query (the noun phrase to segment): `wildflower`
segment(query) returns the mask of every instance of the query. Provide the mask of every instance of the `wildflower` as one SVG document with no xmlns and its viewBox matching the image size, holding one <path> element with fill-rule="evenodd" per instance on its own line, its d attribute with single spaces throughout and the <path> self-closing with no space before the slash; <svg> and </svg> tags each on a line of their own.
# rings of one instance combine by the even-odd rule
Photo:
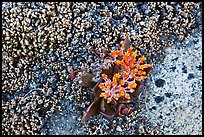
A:
<svg viewBox="0 0 204 137">
<path fill-rule="evenodd" d="M 121 46 L 121 51 L 123 51 L 125 47 L 125 45 L 123 43 Z"/>
<path fill-rule="evenodd" d="M 116 73 L 113 77 L 113 84 L 116 85 L 118 84 L 118 79 L 119 79 L 121 75 L 118 73 Z"/>
<path fill-rule="evenodd" d="M 113 98 L 117 101 L 121 97 L 125 97 L 123 98 L 129 99 L 131 98 L 131 94 L 129 94 L 134 92 L 136 87 L 137 87 L 137 83 L 135 81 L 141 82 L 142 80 L 147 78 L 146 74 L 147 72 L 143 69 L 148 68 L 152 66 L 149 64 L 142 64 L 143 62 L 147 60 L 145 56 L 140 57 L 136 62 L 137 53 L 139 52 L 137 50 L 133 51 L 133 47 L 129 47 L 124 53 L 125 47 L 124 43 L 123 45 L 122 43 L 120 50 L 112 51 L 111 50 L 110 56 L 113 57 L 114 63 L 118 66 L 119 70 L 117 74 L 116 72 L 110 80 L 107 75 L 103 74 L 101 75 L 105 82 L 99 84 L 99 88 L 103 91 L 100 95 L 100 97 L 102 97 L 109 103 L 111 102 Z M 120 58 L 116 57 L 120 56 Z"/>
<path fill-rule="evenodd" d="M 144 64 L 144 68 L 148 68 L 152 66 L 149 64 Z"/>
<path fill-rule="evenodd" d="M 143 70 L 144 69 L 144 65 L 137 65 L 137 69 L 139 69 Z"/>
<path fill-rule="evenodd" d="M 147 76 L 142 76 L 140 77 L 142 80 L 147 78 Z"/>
<path fill-rule="evenodd" d="M 131 76 L 134 77 L 135 75 L 138 71 L 138 70 L 139 69 L 135 68 L 131 70 Z"/>
<path fill-rule="evenodd" d="M 124 61 L 120 61 L 122 62 L 120 63 L 122 67 L 125 67 L 126 65 Z"/>
<path fill-rule="evenodd" d="M 112 99 L 110 97 L 108 98 L 107 99 L 107 103 L 110 103 Z"/>
<path fill-rule="evenodd" d="M 135 82 L 131 82 L 129 85 L 130 90 L 131 89 L 136 88 L 137 84 Z"/>
<path fill-rule="evenodd" d="M 104 80 L 107 79 L 107 75 L 106 74 L 102 74 L 102 77 Z"/>
<path fill-rule="evenodd" d="M 141 70 L 139 70 L 138 73 L 138 75 L 146 75 L 146 72 Z"/>
<path fill-rule="evenodd" d="M 118 83 L 116 78 L 114 77 L 113 76 L 113 80 L 112 84 L 116 86 Z"/>
<path fill-rule="evenodd" d="M 110 106 L 104 106 L 108 104 L 105 104 L 101 102 L 103 100 L 98 99 L 98 89 L 94 88 L 96 94 L 96 98 L 93 103 L 92 103 L 88 109 L 88 113 L 87 111 L 82 118 L 83 119 L 90 116 L 90 115 L 95 114 L 92 112 L 100 112 L 105 115 L 109 117 L 113 117 L 114 115 L 114 111 L 113 106 L 117 108 L 118 110 L 119 116 L 123 116 L 129 113 L 131 109 L 128 105 L 128 103 L 131 98 L 132 93 L 133 93 L 140 90 L 142 85 L 141 81 L 147 78 L 147 74 L 150 70 L 151 65 L 149 64 L 144 64 L 144 61 L 148 60 L 145 56 L 140 57 L 136 57 L 138 56 L 138 52 L 137 50 L 133 51 L 133 47 L 129 47 L 128 41 L 128 37 L 126 36 L 125 42 L 121 45 L 120 49 L 115 51 L 111 50 L 111 51 L 108 58 L 105 58 L 105 62 L 106 64 L 110 64 L 112 66 L 110 70 L 104 71 L 105 73 L 101 74 L 101 78 L 102 77 L 104 82 L 102 82 L 97 86 L 101 89 L 99 97 L 103 98 L 105 99 L 107 103 L 113 103 L 111 107 L 107 108 Z M 110 74 L 109 72 L 113 72 L 115 74 Z M 98 110 L 94 111 L 92 110 L 95 109 L 100 109 Z M 122 104 L 117 104 L 117 103 L 121 103 Z M 111 63 L 114 62 L 114 64 Z M 99 105 L 101 106 L 96 106 Z"/>
<path fill-rule="evenodd" d="M 125 52 L 124 57 L 123 55 L 124 60 L 128 60 L 129 54 L 128 52 Z"/>
<path fill-rule="evenodd" d="M 124 96 L 125 92 L 123 88 L 122 89 L 121 88 L 119 92 L 120 96 Z"/>
<path fill-rule="evenodd" d="M 133 47 L 131 47 L 127 49 L 128 54 L 129 53 L 133 53 L 132 52 Z"/>
<path fill-rule="evenodd" d="M 127 66 L 125 66 L 125 70 L 128 71 L 130 68 Z"/>
<path fill-rule="evenodd" d="M 121 63 L 121 61 L 120 60 L 116 60 L 116 65 L 118 65 L 118 67 Z"/>
<path fill-rule="evenodd" d="M 121 75 L 118 73 L 116 73 L 115 76 L 118 80 L 119 79 Z"/>
<path fill-rule="evenodd" d="M 105 93 L 101 93 L 100 96 L 100 97 L 104 97 L 105 95 Z"/>
<path fill-rule="evenodd" d="M 131 55 L 131 56 L 129 57 L 134 58 L 137 56 L 137 52 L 139 51 L 135 50 Z"/>
<path fill-rule="evenodd" d="M 131 62 L 129 65 L 132 70 L 134 67 L 134 62 Z"/>
<path fill-rule="evenodd" d="M 106 85 L 107 89 L 110 89 L 111 87 L 111 83 L 107 83 Z"/>
<path fill-rule="evenodd" d="M 113 57 L 117 56 L 116 55 L 116 52 L 112 51 L 111 51 L 110 55 Z"/>
<path fill-rule="evenodd" d="M 146 56 L 145 58 L 144 56 L 140 58 L 139 57 L 138 62 L 142 62 L 141 63 L 145 61 L 146 60 Z"/>
<path fill-rule="evenodd" d="M 118 50 L 115 52 L 117 56 L 121 56 L 123 54 L 121 50 Z"/>
<path fill-rule="evenodd" d="M 116 76 L 113 76 L 113 82 L 117 82 L 117 80 Z"/>
<path fill-rule="evenodd" d="M 126 99 L 130 99 L 130 94 L 126 93 L 125 96 Z"/>
<path fill-rule="evenodd" d="M 106 93 L 102 93 L 101 92 L 100 97 L 104 97 L 105 99 L 111 94 L 108 92 L 104 92 Z"/>
<path fill-rule="evenodd" d="M 129 92 L 132 93 L 136 90 L 133 89 L 130 89 Z"/>
<path fill-rule="evenodd" d="M 128 78 L 129 74 L 130 73 L 126 72 L 123 74 L 123 78 L 125 79 Z"/>
<path fill-rule="evenodd" d="M 119 94 L 115 94 L 114 97 L 115 100 L 118 100 L 120 96 Z"/>
<path fill-rule="evenodd" d="M 125 81 L 124 80 L 120 80 L 120 84 L 122 87 L 125 83 Z"/>
<path fill-rule="evenodd" d="M 129 64 L 129 60 L 125 60 L 125 62 L 128 66 Z"/>
<path fill-rule="evenodd" d="M 139 77 L 134 78 L 137 79 L 135 80 L 140 82 L 142 79 Z"/>
<path fill-rule="evenodd" d="M 105 87 L 103 83 L 100 83 L 99 86 L 100 89 L 103 90 L 105 89 Z"/>
</svg>

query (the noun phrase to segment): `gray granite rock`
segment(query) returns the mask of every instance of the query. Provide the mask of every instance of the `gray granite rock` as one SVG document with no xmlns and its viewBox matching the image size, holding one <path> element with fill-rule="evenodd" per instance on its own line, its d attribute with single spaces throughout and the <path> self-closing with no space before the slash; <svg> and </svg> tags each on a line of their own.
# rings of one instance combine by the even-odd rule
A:
<svg viewBox="0 0 204 137">
<path fill-rule="evenodd" d="M 95 134 L 116 134 L 120 135 L 145 134 L 158 134 L 157 130 L 161 130 L 165 134 L 201 134 L 201 96 L 201 71 L 202 67 L 201 60 L 201 45 L 197 43 L 198 39 L 194 38 L 185 44 L 185 40 L 193 36 L 202 30 L 202 3 L 196 2 L 82 2 L 3 2 L 2 5 L 2 134 L 6 135 L 61 134 L 86 134 L 90 135 Z M 154 66 L 149 81 L 147 81 L 144 87 L 144 94 L 146 90 L 146 100 L 141 99 L 147 106 L 140 116 L 140 110 L 133 111 L 129 116 L 121 118 L 107 119 L 100 115 L 94 116 L 84 122 L 80 121 L 83 114 L 92 100 L 90 90 L 81 88 L 76 80 L 70 80 L 69 76 L 72 69 L 76 70 L 85 67 L 89 67 L 88 71 L 98 74 L 98 66 L 102 66 L 99 61 L 92 51 L 94 49 L 101 52 L 105 49 L 109 50 L 118 48 L 128 33 L 132 46 L 147 57 L 148 61 L 153 62 Z M 156 61 L 162 59 L 157 55 L 165 54 L 167 55 L 163 63 L 155 65 Z M 145 117 L 147 117 L 148 125 L 143 124 Z M 168 49 L 166 53 L 162 50 L 168 47 L 173 47 Z M 179 45 L 174 44 L 182 42 L 183 46 Z"/>
<path fill-rule="evenodd" d="M 148 99 L 146 103 L 146 108 L 144 111 L 144 115 L 146 115 L 148 119 L 155 122 L 159 126 L 161 131 L 166 135 L 172 134 L 176 135 L 180 134 L 185 135 L 202 135 L 202 70 L 201 72 L 202 64 L 202 37 L 194 37 L 185 42 L 183 46 L 180 45 L 171 47 L 166 50 L 166 55 L 162 63 L 155 66 L 151 74 L 151 79 L 147 80 L 148 86 L 144 90 Z"/>
</svg>

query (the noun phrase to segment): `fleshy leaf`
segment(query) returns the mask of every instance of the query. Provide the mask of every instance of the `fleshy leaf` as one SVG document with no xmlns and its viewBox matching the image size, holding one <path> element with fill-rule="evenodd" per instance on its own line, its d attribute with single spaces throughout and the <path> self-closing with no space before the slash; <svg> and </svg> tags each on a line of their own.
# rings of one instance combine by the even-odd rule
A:
<svg viewBox="0 0 204 137">
<path fill-rule="evenodd" d="M 79 72 L 82 70 L 74 70 L 76 71 L 71 70 L 69 78 L 71 78 L 73 80 L 76 76 L 78 73 Z"/>
<path fill-rule="evenodd" d="M 118 115 L 121 117 L 125 116 L 121 114 L 121 110 L 126 106 L 123 104 L 119 104 L 117 108 L 118 110 Z"/>
<path fill-rule="evenodd" d="M 130 100 L 123 97 L 120 101 L 119 99 L 119 103 L 130 103 Z"/>
<path fill-rule="evenodd" d="M 95 54 L 97 58 L 102 59 L 100 55 L 101 53 L 95 50 L 96 49 L 91 49 L 91 51 Z"/>
<path fill-rule="evenodd" d="M 119 67 L 115 65 L 114 68 L 114 74 L 119 72 Z"/>
<path fill-rule="evenodd" d="M 144 71 L 146 71 L 146 75 L 147 74 L 151 71 L 152 67 L 148 67 L 150 68 L 145 68 Z"/>
<path fill-rule="evenodd" d="M 94 87 L 96 84 L 96 82 L 92 81 L 92 78 L 95 76 L 91 73 L 87 73 L 83 75 L 82 78 L 82 86 L 85 87 Z"/>
<path fill-rule="evenodd" d="M 135 93 L 136 93 L 140 91 L 142 87 L 142 83 L 140 81 L 139 84 L 138 83 L 136 89 Z"/>
<path fill-rule="evenodd" d="M 131 107 L 129 106 L 127 106 L 123 104 L 119 104 L 117 108 L 118 110 L 118 114 L 121 118 L 122 117 L 128 114 L 129 114 L 129 113 L 131 109 Z"/>
<path fill-rule="evenodd" d="M 97 58 L 102 60 L 103 59 L 109 56 L 108 52 L 104 49 L 101 50 L 103 50 L 102 53 L 95 50 L 96 49 L 91 49 L 91 50 L 95 55 Z M 103 54 L 102 58 L 101 55 L 101 54 Z"/>
<path fill-rule="evenodd" d="M 100 109 L 102 112 L 105 112 L 105 99 L 103 97 L 101 100 Z"/>
<path fill-rule="evenodd" d="M 114 66 L 113 65 L 108 69 L 103 69 L 102 71 L 102 75 L 104 73 L 108 75 L 112 74 L 113 72 Z"/>
<path fill-rule="evenodd" d="M 94 95 L 96 99 L 97 99 L 101 98 L 99 97 L 102 91 L 98 86 L 102 81 L 104 79 L 100 79 L 98 83 L 96 84 L 95 85 L 92 90 L 93 90 Z"/>
<path fill-rule="evenodd" d="M 131 109 L 129 106 L 127 107 L 125 107 L 125 108 L 121 110 L 121 114 L 124 115 L 128 115 Z"/>
<path fill-rule="evenodd" d="M 115 112 L 113 108 L 112 108 L 110 104 L 108 104 L 105 100 L 103 103 L 104 106 L 100 107 L 103 108 L 104 113 L 103 111 L 102 113 L 102 110 L 99 112 L 108 118 L 113 118 L 115 114 Z M 104 110 L 105 108 L 105 112 Z M 101 102 L 101 104 L 102 104 L 102 103 Z"/>
<path fill-rule="evenodd" d="M 92 116 L 93 115 L 97 114 L 99 112 L 100 102 L 99 100 L 94 100 L 91 104 L 87 109 L 85 113 L 84 113 L 82 117 L 82 121 L 83 121 Z"/>
<path fill-rule="evenodd" d="M 132 94 L 133 95 L 137 95 L 141 89 L 142 87 L 142 82 L 137 82 L 137 86 L 135 90 Z"/>
<path fill-rule="evenodd" d="M 121 114 L 125 114 L 125 115 L 129 113 L 130 112 L 130 108 L 128 107 L 126 108 L 124 108 L 121 112 Z"/>
<path fill-rule="evenodd" d="M 103 49 L 104 59 L 108 57 L 110 57 L 110 56 L 106 49 Z"/>
<path fill-rule="evenodd" d="M 125 53 L 130 46 L 129 42 L 130 43 L 128 36 L 127 34 L 126 37 L 123 43 L 124 45 L 124 49 Z"/>
<path fill-rule="evenodd" d="M 123 56 L 118 56 L 117 59 L 121 61 L 122 59 L 123 61 Z"/>
</svg>

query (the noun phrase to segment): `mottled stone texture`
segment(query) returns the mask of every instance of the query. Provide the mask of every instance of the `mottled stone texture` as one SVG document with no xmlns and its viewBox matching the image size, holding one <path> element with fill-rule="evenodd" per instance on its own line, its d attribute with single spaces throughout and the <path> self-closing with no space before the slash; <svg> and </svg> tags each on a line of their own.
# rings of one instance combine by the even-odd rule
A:
<svg viewBox="0 0 204 137">
<path fill-rule="evenodd" d="M 202 104 L 201 99 L 201 71 L 202 67 L 201 60 L 201 44 L 199 40 L 193 36 L 201 31 L 202 27 L 202 18 L 201 3 L 189 2 L 79 2 L 3 2 L 2 5 L 2 135 L 44 134 L 117 134 L 121 135 L 140 134 L 201 134 L 201 108 Z M 98 66 L 100 66 L 100 62 L 92 51 L 94 49 L 100 52 L 104 49 L 111 50 L 118 49 L 125 37 L 127 33 L 130 38 L 130 44 L 153 63 L 153 70 L 143 90 L 149 96 L 145 97 L 141 96 L 139 101 L 135 101 L 137 108 L 127 117 L 121 118 L 115 117 L 109 120 L 100 115 L 91 118 L 83 123 L 80 121 L 83 113 L 93 100 L 89 90 L 81 89 L 78 83 L 81 81 L 73 81 L 69 79 L 70 71 L 88 66 L 87 70 L 99 76 Z M 188 38 L 192 38 L 190 42 L 185 43 Z M 147 108 L 141 108 L 142 104 L 147 106 Z M 162 79 L 159 83 L 155 82 L 159 79 Z M 150 89 L 145 91 L 145 87 Z M 146 111 L 151 107 L 151 111 Z M 166 59 L 161 63 L 164 57 Z"/>
</svg>

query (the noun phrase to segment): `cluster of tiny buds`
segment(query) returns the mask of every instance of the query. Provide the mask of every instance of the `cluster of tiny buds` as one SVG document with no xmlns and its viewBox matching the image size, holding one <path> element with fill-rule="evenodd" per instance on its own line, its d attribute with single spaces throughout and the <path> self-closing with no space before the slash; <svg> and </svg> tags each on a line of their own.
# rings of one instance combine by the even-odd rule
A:
<svg viewBox="0 0 204 137">
<path fill-rule="evenodd" d="M 106 99 L 109 104 L 113 99 L 117 101 L 120 97 L 123 97 L 127 99 L 131 99 L 130 94 L 134 92 L 136 87 L 137 87 L 137 81 L 141 82 L 142 80 L 147 78 L 145 69 L 151 67 L 151 65 L 149 64 L 142 64 L 146 59 L 146 57 L 141 57 L 136 61 L 137 54 L 137 50 L 136 49 L 133 53 L 133 47 L 128 48 L 124 53 L 125 46 L 123 43 L 120 49 L 121 50 L 111 51 L 110 55 L 113 59 L 113 61 L 119 68 L 119 72 L 114 74 L 111 81 L 107 74 L 106 76 L 103 72 L 102 77 L 105 82 L 101 82 L 98 87 L 103 91 L 100 95 L 100 97 L 102 97 Z"/>
</svg>

